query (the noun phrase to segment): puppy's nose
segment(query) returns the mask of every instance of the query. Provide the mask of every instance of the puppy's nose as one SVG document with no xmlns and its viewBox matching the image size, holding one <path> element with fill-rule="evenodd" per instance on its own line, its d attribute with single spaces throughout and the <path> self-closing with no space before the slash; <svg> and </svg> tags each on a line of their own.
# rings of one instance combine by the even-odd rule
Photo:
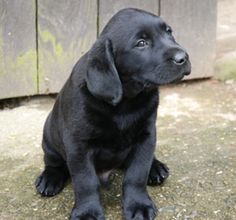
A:
<svg viewBox="0 0 236 220">
<path fill-rule="evenodd" d="M 183 65 L 186 61 L 188 57 L 187 53 L 186 53 L 183 51 L 179 51 L 175 53 L 172 59 L 172 62 L 176 64 L 177 65 Z"/>
</svg>

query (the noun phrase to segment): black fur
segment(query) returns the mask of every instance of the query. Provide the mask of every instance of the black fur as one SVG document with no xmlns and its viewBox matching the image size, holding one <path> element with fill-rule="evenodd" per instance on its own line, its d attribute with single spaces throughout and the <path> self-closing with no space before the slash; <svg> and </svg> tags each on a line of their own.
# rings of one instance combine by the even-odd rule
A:
<svg viewBox="0 0 236 220">
<path fill-rule="evenodd" d="M 58 95 L 54 106 L 45 123 L 43 137 L 43 144 L 45 169 L 36 181 L 36 189 L 44 196 L 52 196 L 60 192 L 63 188 L 67 179 L 71 177 L 75 195 L 75 202 L 70 219 L 91 219 L 100 220 L 105 219 L 99 196 L 99 177 L 103 176 L 102 181 L 104 183 L 104 173 L 117 169 L 124 169 L 123 194 L 123 211 L 125 220 L 138 219 L 142 220 L 146 219 L 150 220 L 155 218 L 157 209 L 147 193 L 146 188 L 147 183 L 151 185 L 161 184 L 168 176 L 168 167 L 155 158 L 154 153 L 156 142 L 156 130 L 155 126 L 157 109 L 159 100 L 158 93 L 158 85 L 169 83 L 182 79 L 185 75 L 190 73 L 190 64 L 187 53 L 175 41 L 171 33 L 170 27 L 159 17 L 147 12 L 136 9 L 124 9 L 113 16 L 89 52 L 84 55 L 76 64 L 71 75 Z"/>
</svg>

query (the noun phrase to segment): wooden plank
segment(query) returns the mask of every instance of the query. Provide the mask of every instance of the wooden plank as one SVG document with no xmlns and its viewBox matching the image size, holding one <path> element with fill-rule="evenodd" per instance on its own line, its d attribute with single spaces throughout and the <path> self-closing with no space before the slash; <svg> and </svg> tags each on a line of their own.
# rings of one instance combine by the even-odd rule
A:
<svg viewBox="0 0 236 220">
<path fill-rule="evenodd" d="M 174 31 L 174 35 L 177 41 L 186 48 L 190 55 L 192 66 L 192 74 L 187 78 L 200 78 L 209 77 L 213 75 L 214 71 L 213 71 L 215 55 L 216 47 L 216 22 L 217 4 L 217 0 L 206 0 L 202 1 L 190 0 L 180 0 L 176 1 L 170 0 L 161 0 L 161 15 L 172 27 Z"/>
<path fill-rule="evenodd" d="M 36 48 L 35 17 L 35 0 L 14 0 L 10 1 L 6 0 L 1 0 L 0 3 L 0 99 L 6 98 L 37 94 L 37 79 L 36 56 Z"/>
<path fill-rule="evenodd" d="M 117 12 L 121 9 L 130 7 L 142 9 L 153 13 L 158 15 L 159 11 L 159 0 L 149 0 L 147 1 L 141 0 L 100 0 L 99 11 L 99 32 L 101 32 L 104 27 L 111 17 Z"/>
<path fill-rule="evenodd" d="M 38 0 L 38 14 L 39 54 L 39 89 L 40 93 L 54 93 L 59 91 L 70 74 L 73 67 L 78 58 L 88 50 L 96 39 L 97 31 L 97 1 L 93 0 L 56 0 Z"/>
</svg>

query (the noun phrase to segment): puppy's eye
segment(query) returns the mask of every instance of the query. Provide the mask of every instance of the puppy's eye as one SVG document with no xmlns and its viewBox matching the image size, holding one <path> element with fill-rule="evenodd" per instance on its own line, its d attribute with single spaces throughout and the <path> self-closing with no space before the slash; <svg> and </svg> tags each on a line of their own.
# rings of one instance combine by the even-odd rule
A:
<svg viewBox="0 0 236 220">
<path fill-rule="evenodd" d="M 140 47 L 140 48 L 144 47 L 148 45 L 148 42 L 143 39 L 142 39 L 138 41 L 136 45 L 136 47 Z"/>
<path fill-rule="evenodd" d="M 169 34 L 172 34 L 172 30 L 171 27 L 167 26 L 166 28 L 166 32 Z"/>
</svg>

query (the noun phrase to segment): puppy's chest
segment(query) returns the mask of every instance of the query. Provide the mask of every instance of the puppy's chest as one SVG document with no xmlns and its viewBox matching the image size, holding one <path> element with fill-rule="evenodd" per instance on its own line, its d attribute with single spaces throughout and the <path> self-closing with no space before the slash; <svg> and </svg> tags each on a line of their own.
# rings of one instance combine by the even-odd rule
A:
<svg viewBox="0 0 236 220">
<path fill-rule="evenodd" d="M 100 123 L 98 124 L 103 125 L 97 130 L 100 130 L 100 134 L 96 141 L 98 143 L 104 147 L 108 147 L 114 149 L 118 149 L 116 150 L 127 148 L 135 142 L 138 138 L 146 129 L 147 122 L 148 118 L 148 115 L 146 111 L 134 111 L 130 112 L 120 112 L 111 116 L 112 117 L 105 117 L 100 119 L 105 123 Z"/>
<path fill-rule="evenodd" d="M 143 118 L 144 113 L 143 112 L 141 113 L 133 112 L 131 113 L 125 113 L 117 114 L 112 117 L 113 126 L 117 128 L 120 132 L 129 132 L 133 130 L 136 130 L 141 127 L 139 126 L 144 123 L 145 118 Z"/>
<path fill-rule="evenodd" d="M 135 119 L 132 114 L 132 116 L 123 114 L 122 115 L 115 115 L 110 119 L 110 123 L 107 123 L 108 127 L 104 126 L 101 130 L 101 134 L 93 143 L 96 150 L 96 167 L 97 171 L 102 170 L 107 170 L 115 168 L 120 166 L 126 159 L 129 153 L 138 142 L 142 141 L 143 138 L 145 138 L 145 121 L 147 120 L 141 118 L 136 115 Z"/>
<path fill-rule="evenodd" d="M 92 132 L 89 136 L 94 146 L 99 147 L 116 149 L 121 151 L 131 146 L 145 134 L 148 128 L 150 122 L 150 118 L 156 110 L 157 104 L 157 99 L 155 95 L 152 96 L 141 96 L 134 100 L 123 100 L 119 105 L 114 108 L 104 110 L 99 108 L 95 109 L 97 110 L 89 111 L 91 117 L 88 117 L 90 125 Z"/>
</svg>

